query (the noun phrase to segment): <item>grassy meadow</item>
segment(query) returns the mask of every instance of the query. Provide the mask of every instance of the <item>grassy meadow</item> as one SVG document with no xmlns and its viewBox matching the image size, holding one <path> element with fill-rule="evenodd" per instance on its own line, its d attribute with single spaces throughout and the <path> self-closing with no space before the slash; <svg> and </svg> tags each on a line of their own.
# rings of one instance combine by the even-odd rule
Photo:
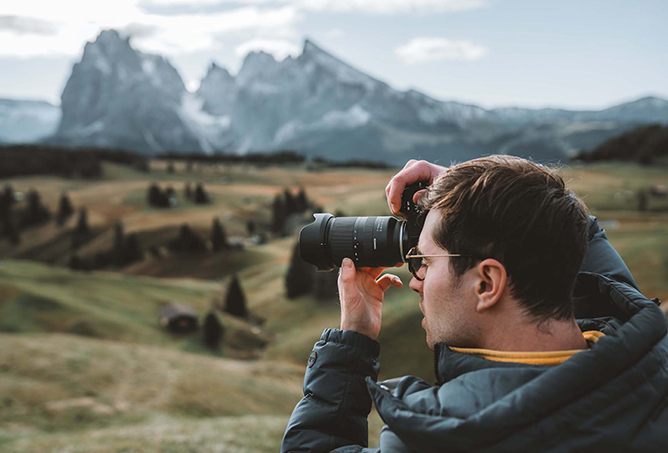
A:
<svg viewBox="0 0 668 453">
<path fill-rule="evenodd" d="M 86 207 L 94 236 L 77 251 L 83 257 L 112 247 L 114 223 L 122 220 L 126 234 L 135 232 L 145 250 L 152 245 L 164 252 L 158 257 L 146 252 L 143 261 L 118 269 L 85 272 L 68 270 L 70 231 L 76 223 L 76 214 L 61 228 L 53 222 L 22 232 L 20 245 L 0 242 L 0 419 L 0 452 L 277 452 L 290 412 L 301 396 L 305 361 L 324 328 L 339 326 L 338 300 L 320 301 L 309 295 L 287 300 L 284 279 L 297 233 L 239 250 L 183 255 L 163 250 L 184 222 L 207 240 L 213 217 L 220 218 L 229 237 L 245 238 L 247 220 L 255 221 L 261 231 L 269 228 L 273 197 L 287 188 L 305 187 L 308 198 L 328 212 L 342 211 L 347 215 L 388 215 L 383 189 L 396 170 L 331 169 L 311 171 L 301 165 L 262 168 L 249 165 L 195 165 L 191 172 L 179 161 L 171 174 L 165 161 L 153 161 L 148 174 L 121 165 L 105 164 L 102 180 L 32 177 L 7 179 L 16 192 L 38 189 L 45 205 L 54 213 L 62 191 L 67 191 L 75 207 Z M 639 213 L 636 191 L 654 185 L 668 185 L 667 168 L 642 167 L 630 164 L 600 164 L 561 168 L 562 175 L 604 225 L 610 239 L 629 266 L 645 295 L 668 300 L 668 199 L 650 198 L 646 211 Z M 381 379 L 410 374 L 432 381 L 432 356 L 425 344 L 417 298 L 408 287 L 409 273 L 403 267 L 396 270 L 406 285 L 387 292 L 381 336 Z M 186 304 L 202 316 L 213 307 L 220 307 L 231 275 L 237 273 L 252 317 L 247 321 L 220 312 L 225 335 L 221 348 L 215 352 L 202 346 L 202 333 L 176 335 L 165 332 L 158 323 L 158 307 L 167 302 Z M 175 188 L 179 205 L 170 209 L 153 208 L 145 200 L 150 182 Z M 203 183 L 213 202 L 198 206 L 182 196 L 185 182 Z M 370 419 L 370 445 L 376 445 L 382 422 L 374 411 Z"/>
</svg>

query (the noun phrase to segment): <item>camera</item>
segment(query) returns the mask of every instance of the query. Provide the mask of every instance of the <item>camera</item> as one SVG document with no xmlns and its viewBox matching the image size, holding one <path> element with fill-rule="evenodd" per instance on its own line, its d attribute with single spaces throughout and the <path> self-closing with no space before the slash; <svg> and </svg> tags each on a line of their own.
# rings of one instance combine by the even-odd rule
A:
<svg viewBox="0 0 668 453">
<path fill-rule="evenodd" d="M 406 262 L 406 255 L 411 248 L 417 245 L 420 233 L 424 224 L 424 214 L 420 207 L 412 200 L 416 192 L 427 187 L 428 181 L 419 181 L 406 187 L 402 193 L 400 211 L 406 216 L 405 220 L 390 216 L 346 217 L 336 217 L 328 213 L 314 213 L 315 221 L 301 229 L 299 236 L 299 251 L 303 260 L 316 266 L 318 271 L 330 271 L 339 266 L 345 257 L 351 258 L 357 267 L 390 267 Z"/>
</svg>

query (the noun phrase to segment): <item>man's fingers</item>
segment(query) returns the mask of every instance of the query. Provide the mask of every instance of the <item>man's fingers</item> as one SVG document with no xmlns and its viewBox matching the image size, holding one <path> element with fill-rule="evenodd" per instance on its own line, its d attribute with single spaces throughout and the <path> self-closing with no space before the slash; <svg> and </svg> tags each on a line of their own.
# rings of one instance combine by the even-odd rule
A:
<svg viewBox="0 0 668 453">
<path fill-rule="evenodd" d="M 409 168 L 413 165 L 419 161 L 412 159 L 407 162 L 403 168 L 399 173 L 400 174 L 404 171 Z M 392 178 L 385 189 L 385 193 L 389 201 L 390 197 L 389 196 L 392 185 Z"/>
<path fill-rule="evenodd" d="M 401 280 L 398 276 L 391 274 L 386 274 L 379 278 L 376 282 L 384 293 L 390 286 L 401 287 L 403 284 Z"/>
<path fill-rule="evenodd" d="M 340 269 L 339 280 L 340 291 L 344 292 L 346 286 L 353 285 L 355 281 L 356 271 L 353 261 L 349 258 L 344 258 Z"/>
<path fill-rule="evenodd" d="M 431 182 L 434 176 L 434 173 L 438 167 L 426 161 L 409 161 L 404 168 L 396 175 L 392 178 L 386 189 L 386 193 L 389 207 L 394 214 L 398 214 L 401 207 L 401 194 L 406 186 L 421 180 L 426 180 Z"/>
<path fill-rule="evenodd" d="M 413 202 L 417 204 L 422 196 L 426 193 L 426 190 L 424 189 L 416 192 L 413 197 Z"/>
</svg>

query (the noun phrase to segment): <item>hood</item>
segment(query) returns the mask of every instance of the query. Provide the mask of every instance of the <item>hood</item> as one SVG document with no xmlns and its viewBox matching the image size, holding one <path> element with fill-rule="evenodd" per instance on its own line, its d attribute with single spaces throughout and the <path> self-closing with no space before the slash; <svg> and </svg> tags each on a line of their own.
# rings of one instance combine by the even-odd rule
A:
<svg viewBox="0 0 668 453">
<path fill-rule="evenodd" d="M 454 352 L 444 345 L 439 345 L 436 365 L 438 382 L 446 382 L 441 387 L 424 389 L 408 398 L 396 396 L 368 379 L 368 387 L 378 412 L 388 426 L 411 450 L 420 452 L 441 451 L 446 444 L 455 451 L 528 451 L 540 444 L 542 451 L 550 451 L 550 444 L 561 445 L 565 431 L 569 433 L 568 442 L 575 449 L 589 445 L 593 438 L 600 439 L 598 445 L 622 446 L 636 435 L 650 417 L 665 405 L 665 390 L 668 386 L 664 363 L 668 354 L 667 321 L 659 307 L 630 286 L 597 274 L 583 273 L 578 277 L 574 302 L 577 314 L 584 313 L 597 316 L 578 320 L 581 327 L 601 329 L 606 335 L 588 350 L 577 354 L 562 364 L 552 367 L 487 361 L 477 357 Z M 450 401 L 456 402 L 462 391 L 489 396 L 476 401 L 465 413 L 454 411 Z"/>
</svg>

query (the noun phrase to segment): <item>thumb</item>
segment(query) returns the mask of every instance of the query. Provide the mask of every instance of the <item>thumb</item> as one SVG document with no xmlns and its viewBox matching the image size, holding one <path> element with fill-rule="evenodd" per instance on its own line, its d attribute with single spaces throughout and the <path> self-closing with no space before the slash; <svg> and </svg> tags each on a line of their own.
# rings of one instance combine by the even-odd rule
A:
<svg viewBox="0 0 668 453">
<path fill-rule="evenodd" d="M 343 284 L 348 284 L 355 281 L 356 270 L 353 261 L 349 258 L 344 258 L 342 262 L 340 273 L 340 279 Z"/>
</svg>

